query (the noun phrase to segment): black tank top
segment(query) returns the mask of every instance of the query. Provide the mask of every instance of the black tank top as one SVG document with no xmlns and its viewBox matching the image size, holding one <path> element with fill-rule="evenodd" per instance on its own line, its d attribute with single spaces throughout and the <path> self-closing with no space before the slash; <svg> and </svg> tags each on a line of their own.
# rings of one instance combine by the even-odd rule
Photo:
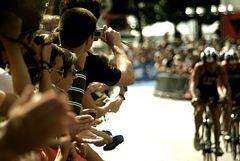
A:
<svg viewBox="0 0 240 161">
<path fill-rule="evenodd" d="M 197 87 L 200 93 L 200 97 L 204 98 L 213 97 L 215 98 L 218 97 L 217 84 L 218 73 L 215 71 L 214 73 L 210 73 L 207 69 L 205 69 L 204 74 L 203 73 L 200 77 L 199 82 Z"/>
<path fill-rule="evenodd" d="M 237 68 L 233 70 L 230 67 L 226 66 L 227 72 L 228 77 L 230 86 L 231 86 L 232 92 L 232 96 L 234 96 L 239 93 L 240 93 L 240 64 L 237 64 Z"/>
</svg>

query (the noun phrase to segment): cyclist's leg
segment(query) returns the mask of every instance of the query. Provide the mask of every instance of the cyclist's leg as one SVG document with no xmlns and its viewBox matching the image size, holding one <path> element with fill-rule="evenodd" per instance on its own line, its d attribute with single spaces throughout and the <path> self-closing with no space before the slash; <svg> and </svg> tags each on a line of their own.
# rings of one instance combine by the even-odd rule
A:
<svg viewBox="0 0 240 161">
<path fill-rule="evenodd" d="M 211 108 L 212 117 L 214 126 L 214 134 L 215 138 L 216 152 L 218 155 L 222 155 L 223 153 L 222 149 L 220 147 L 220 132 L 221 134 L 220 122 L 221 106 L 219 105 L 213 105 L 215 106 Z"/>
<path fill-rule="evenodd" d="M 202 124 L 203 120 L 204 105 L 205 104 L 199 104 L 199 105 L 194 107 L 194 114 L 195 128 L 195 135 L 199 135 L 199 129 Z"/>
<path fill-rule="evenodd" d="M 223 117 L 224 121 L 223 119 L 224 123 L 224 139 L 226 140 L 230 139 L 230 134 L 229 136 L 230 131 L 231 115 L 232 111 L 232 107 L 231 100 L 228 100 L 227 102 L 223 104 L 225 112 L 224 113 L 224 119 Z"/>
<path fill-rule="evenodd" d="M 201 148 L 199 133 L 200 125 L 201 127 L 203 120 L 203 116 L 202 118 L 204 110 L 204 106 L 203 104 L 199 104 L 195 106 L 194 107 L 194 119 L 195 127 L 194 142 L 194 147 L 196 150 L 200 150 Z"/>
</svg>

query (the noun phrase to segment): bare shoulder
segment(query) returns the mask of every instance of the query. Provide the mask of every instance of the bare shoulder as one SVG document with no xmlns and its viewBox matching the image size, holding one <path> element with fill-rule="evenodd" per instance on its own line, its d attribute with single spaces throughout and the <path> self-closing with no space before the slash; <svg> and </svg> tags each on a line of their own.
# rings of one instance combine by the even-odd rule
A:
<svg viewBox="0 0 240 161">
<path fill-rule="evenodd" d="M 197 62 L 194 67 L 195 71 L 202 71 L 204 68 L 204 66 L 202 62 Z"/>
</svg>

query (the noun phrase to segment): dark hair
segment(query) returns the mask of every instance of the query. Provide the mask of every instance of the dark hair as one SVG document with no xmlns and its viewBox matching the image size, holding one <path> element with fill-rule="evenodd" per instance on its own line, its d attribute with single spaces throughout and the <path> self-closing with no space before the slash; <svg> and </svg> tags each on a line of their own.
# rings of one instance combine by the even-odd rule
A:
<svg viewBox="0 0 240 161">
<path fill-rule="evenodd" d="M 98 1 L 88 0 L 67 0 L 65 1 L 61 1 L 59 5 L 59 14 L 61 15 L 68 9 L 78 7 L 87 9 L 92 12 L 97 19 L 99 19 L 99 18 L 101 14 L 101 9 L 102 5 Z"/>
<path fill-rule="evenodd" d="M 93 35 L 96 29 L 96 23 L 97 21 L 93 14 L 88 10 L 83 8 L 74 8 L 67 10 L 62 16 L 60 22 L 59 31 L 60 39 L 60 43 L 64 46 L 70 47 L 71 48 L 75 48 L 82 45 L 87 39 L 90 35 Z"/>
<path fill-rule="evenodd" d="M 75 54 L 66 49 L 64 49 L 63 60 L 63 69 L 64 71 L 63 76 L 66 77 L 67 73 L 71 70 L 71 66 L 76 64 L 77 62 L 77 58 Z"/>
<path fill-rule="evenodd" d="M 52 45 L 52 49 L 50 59 L 50 63 L 49 61 L 50 68 L 52 68 L 54 64 L 54 62 L 57 56 L 63 56 L 65 51 L 65 49 L 60 46 L 56 44 L 52 44 L 51 47 Z"/>
</svg>

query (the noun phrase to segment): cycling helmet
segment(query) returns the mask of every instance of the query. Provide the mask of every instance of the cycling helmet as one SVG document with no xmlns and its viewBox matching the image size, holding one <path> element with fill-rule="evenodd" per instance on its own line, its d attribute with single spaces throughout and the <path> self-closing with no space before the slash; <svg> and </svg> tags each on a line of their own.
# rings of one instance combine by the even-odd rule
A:
<svg viewBox="0 0 240 161">
<path fill-rule="evenodd" d="M 235 50 L 231 49 L 228 51 L 227 51 L 224 57 L 224 61 L 225 60 L 231 64 L 235 64 L 238 63 L 239 59 L 238 55 Z"/>
<path fill-rule="evenodd" d="M 200 56 L 201 60 L 205 63 L 209 63 L 216 62 L 218 58 L 218 55 L 216 50 L 214 49 L 216 48 L 211 47 L 207 47 L 201 52 Z"/>
</svg>

